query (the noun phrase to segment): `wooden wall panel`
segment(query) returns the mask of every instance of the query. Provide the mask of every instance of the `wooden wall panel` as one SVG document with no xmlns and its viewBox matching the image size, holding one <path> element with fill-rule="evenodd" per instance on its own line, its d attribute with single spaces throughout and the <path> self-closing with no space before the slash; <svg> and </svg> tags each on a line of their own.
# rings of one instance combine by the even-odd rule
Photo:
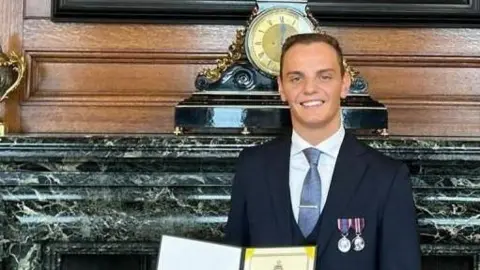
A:
<svg viewBox="0 0 480 270">
<path fill-rule="evenodd" d="M 455 104 L 427 105 L 423 104 L 415 105 L 409 103 L 405 104 L 396 104 L 388 106 L 390 127 L 388 132 L 392 135 L 427 136 L 458 137 L 478 136 L 480 128 L 480 108 L 477 104 L 473 106 L 464 106 L 461 104 Z"/>
<path fill-rule="evenodd" d="M 24 32 L 25 36 L 25 49 L 30 50 L 43 50 L 48 51 L 57 50 L 80 51 L 130 51 L 173 52 L 226 52 L 230 43 L 234 39 L 237 26 L 195 25 L 179 25 L 131 24 L 126 25 L 112 24 L 92 24 L 56 23 L 43 19 L 25 20 Z"/>
<path fill-rule="evenodd" d="M 90 133 L 94 134 L 105 133 L 125 133 L 129 131 L 136 133 L 172 133 L 173 120 L 171 116 L 173 112 L 172 106 L 143 106 L 139 105 L 127 106 L 114 106 L 99 104 L 95 106 L 91 106 L 83 104 L 79 105 L 74 105 L 68 104 L 62 105 L 45 103 L 43 106 L 36 104 L 32 106 L 26 105 L 22 106 L 21 117 L 23 132 L 28 133 Z"/>
<path fill-rule="evenodd" d="M 23 47 L 30 60 L 30 69 L 27 90 L 17 110 L 21 116 L 17 123 L 25 133 L 49 132 L 105 133 L 172 132 L 174 105 L 194 91 L 194 78 L 201 68 L 214 65 L 215 59 L 225 54 L 238 26 L 230 25 L 101 24 L 55 23 L 50 21 L 50 0 L 25 0 L 24 17 L 22 24 Z M 390 134 L 404 136 L 480 136 L 480 29 L 448 28 L 324 27 L 325 31 L 339 38 L 349 62 L 360 71 L 369 83 L 372 96 L 388 106 L 390 119 Z"/>
<path fill-rule="evenodd" d="M 450 28 L 404 28 L 368 27 L 364 28 L 358 27 L 325 27 L 324 30 L 328 33 L 337 37 L 343 48 L 346 54 L 372 55 L 435 56 L 480 56 L 480 29 Z"/>
<path fill-rule="evenodd" d="M 42 76 L 38 82 L 37 94 L 75 94 L 79 92 L 87 94 L 98 95 L 143 95 L 147 96 L 152 95 L 159 90 L 171 92 L 185 92 L 189 89 L 193 89 L 194 72 L 199 68 L 195 66 L 184 64 L 161 64 L 125 63 L 43 63 L 38 67 Z"/>
<path fill-rule="evenodd" d="M 446 97 L 451 100 L 457 97 L 470 96 L 474 99 L 477 94 L 476 100 L 480 102 L 480 89 L 476 86 L 480 84 L 480 68 L 474 67 L 406 67 L 400 65 L 396 67 L 374 66 L 362 66 L 358 68 L 368 80 L 372 95 L 378 98 L 382 99 L 394 97 L 412 98 L 412 100 L 419 98 Z"/>
<path fill-rule="evenodd" d="M 2 50 L 9 51 L 13 49 L 17 50 L 21 48 L 21 43 L 20 43 L 22 35 L 22 16 L 21 16 L 23 7 L 21 1 L 1 0 L 0 1 L 0 45 L 2 45 Z"/>
<path fill-rule="evenodd" d="M 210 63 L 219 55 L 159 53 L 155 54 L 77 53 L 32 53 L 31 93 L 22 104 L 29 113 L 21 114 L 25 132 L 94 132 L 98 132 L 98 126 L 103 122 L 105 132 L 122 132 L 122 129 L 132 128 L 132 132 L 147 132 L 151 130 L 167 132 L 173 130 L 173 106 L 194 91 L 192 83 L 198 70 Z M 421 64 L 418 60 L 414 66 L 409 66 L 404 59 L 396 60 L 390 57 L 383 61 L 371 62 L 377 66 L 368 66 L 369 57 L 356 56 L 354 62 L 365 77 L 370 79 L 371 95 L 388 106 L 390 115 L 390 133 L 394 135 L 437 136 L 468 136 L 478 131 L 480 122 L 480 114 L 478 109 L 480 102 L 480 92 L 473 86 L 479 82 L 478 69 L 470 58 L 470 66 L 442 67 L 431 61 Z M 66 112 L 71 105 L 74 115 L 90 115 L 89 121 L 83 121 L 81 116 L 78 124 L 68 125 L 76 119 L 61 117 L 56 113 L 34 114 L 35 109 L 40 110 L 53 106 L 62 108 L 62 112 Z M 123 112 L 133 110 L 138 106 L 151 111 L 135 124 L 122 122 Z M 155 106 L 165 119 L 160 126 L 155 124 L 158 115 L 153 113 Z M 107 111 L 114 110 L 110 107 L 118 107 L 118 113 L 102 113 L 103 108 Z M 94 116 L 109 120 L 97 123 Z M 150 128 L 145 127 L 146 123 L 153 123 Z M 36 121 L 29 121 L 30 117 L 34 117 Z"/>
<path fill-rule="evenodd" d="M 229 25 L 188 25 L 136 24 L 104 24 L 54 23 L 45 19 L 25 20 L 25 48 L 40 48 L 78 50 L 141 50 L 181 52 L 186 51 L 206 51 L 225 52 L 235 36 L 235 31 L 240 27 Z M 337 37 L 341 44 L 346 55 L 376 55 L 385 56 L 389 55 L 412 56 L 480 56 L 480 29 L 428 28 L 405 28 L 393 29 L 389 28 L 331 27 L 324 27 L 325 31 Z"/>
<path fill-rule="evenodd" d="M 208 64 L 212 64 L 219 55 L 199 54 L 201 55 L 162 53 L 153 54 L 131 53 L 78 53 L 74 52 L 52 53 L 30 53 L 31 63 L 30 90 L 22 104 L 22 120 L 23 131 L 27 133 L 123 133 L 129 131 L 138 133 L 173 132 L 173 106 L 193 92 L 193 83 L 197 72 Z"/>
<path fill-rule="evenodd" d="M 194 89 L 194 81 L 197 73 L 208 64 L 212 64 L 219 55 L 167 54 L 110 54 L 106 53 L 98 54 L 80 54 L 76 53 L 44 54 L 30 54 L 32 61 L 32 74 L 34 74 L 31 84 L 35 96 L 42 95 L 77 95 L 81 94 L 90 95 L 99 95 L 150 96 L 155 95 L 191 93 Z"/>
<path fill-rule="evenodd" d="M 51 1 L 49 0 L 23 0 L 21 1 L 25 1 L 25 8 L 24 15 L 25 19 L 36 18 L 49 18 L 51 13 L 50 8 L 51 10 Z"/>
</svg>

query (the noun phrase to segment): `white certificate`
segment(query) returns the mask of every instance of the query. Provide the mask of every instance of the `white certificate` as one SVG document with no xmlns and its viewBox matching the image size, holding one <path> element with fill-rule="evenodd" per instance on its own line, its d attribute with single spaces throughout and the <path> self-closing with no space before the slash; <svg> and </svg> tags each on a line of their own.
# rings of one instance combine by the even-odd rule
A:
<svg viewBox="0 0 480 270">
<path fill-rule="evenodd" d="M 211 242 L 164 235 L 161 240 L 157 266 L 157 270 L 189 270 L 193 269 L 198 270 L 314 270 L 315 266 L 316 250 L 315 246 L 289 247 L 255 248 L 245 248 L 219 244 Z"/>
<path fill-rule="evenodd" d="M 235 270 L 239 270 L 242 253 L 242 248 L 227 245 L 223 245 L 209 242 L 164 235 L 161 240 L 159 256 L 158 257 L 157 270 Z"/>
</svg>

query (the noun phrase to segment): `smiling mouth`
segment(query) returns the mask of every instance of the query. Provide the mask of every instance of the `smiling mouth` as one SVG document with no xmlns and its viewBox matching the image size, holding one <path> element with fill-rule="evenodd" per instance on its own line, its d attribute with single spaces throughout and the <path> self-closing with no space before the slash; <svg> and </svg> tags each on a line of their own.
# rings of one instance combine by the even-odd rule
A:
<svg viewBox="0 0 480 270">
<path fill-rule="evenodd" d="M 304 107 L 308 108 L 317 107 L 322 105 L 326 102 L 322 100 L 313 100 L 311 101 L 301 102 L 300 104 Z"/>
</svg>

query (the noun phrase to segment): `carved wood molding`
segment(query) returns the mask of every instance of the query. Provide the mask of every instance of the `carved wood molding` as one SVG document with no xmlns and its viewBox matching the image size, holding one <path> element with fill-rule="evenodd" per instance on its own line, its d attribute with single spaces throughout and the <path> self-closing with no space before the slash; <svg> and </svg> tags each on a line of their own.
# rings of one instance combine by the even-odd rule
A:
<svg viewBox="0 0 480 270">
<path fill-rule="evenodd" d="M 203 66 L 213 66 L 215 62 L 223 54 L 207 53 L 150 53 L 86 52 L 62 52 L 32 51 L 27 53 L 29 60 L 29 69 L 28 86 L 21 106 L 37 105 L 41 104 L 51 106 L 55 105 L 74 106 L 166 106 L 171 107 L 194 92 L 194 78 Z M 192 76 L 191 83 L 183 82 L 191 87 L 183 88 L 175 88 L 174 83 L 166 80 L 158 81 L 158 89 L 155 81 L 157 73 L 165 73 L 170 72 L 171 67 L 176 67 L 180 70 L 187 66 L 199 68 L 187 70 L 179 79 L 183 81 L 185 74 Z M 109 86 L 109 79 L 114 84 L 128 89 L 120 91 L 116 87 L 92 89 L 88 88 L 96 83 L 102 85 Z M 131 76 L 132 80 L 112 77 L 112 75 L 122 75 Z M 116 83 L 115 79 L 124 79 L 125 83 Z M 166 74 L 158 77 L 160 78 L 175 76 Z M 60 73 L 52 73 L 58 69 Z M 94 80 L 91 84 L 86 80 Z M 47 87 L 54 84 L 55 88 Z M 51 81 L 51 83 L 44 83 L 44 81 Z"/>
</svg>

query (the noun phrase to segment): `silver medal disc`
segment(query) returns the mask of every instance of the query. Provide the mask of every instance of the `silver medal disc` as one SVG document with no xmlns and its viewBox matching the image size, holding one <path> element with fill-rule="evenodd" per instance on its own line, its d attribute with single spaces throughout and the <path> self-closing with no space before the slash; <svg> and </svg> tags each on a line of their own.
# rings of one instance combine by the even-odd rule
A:
<svg viewBox="0 0 480 270">
<path fill-rule="evenodd" d="M 365 242 L 363 238 L 358 235 L 353 239 L 353 248 L 355 251 L 359 251 L 363 250 L 365 246 Z"/>
<path fill-rule="evenodd" d="M 338 248 L 341 252 L 345 253 L 349 251 L 351 247 L 351 243 L 344 235 L 338 242 Z"/>
</svg>

